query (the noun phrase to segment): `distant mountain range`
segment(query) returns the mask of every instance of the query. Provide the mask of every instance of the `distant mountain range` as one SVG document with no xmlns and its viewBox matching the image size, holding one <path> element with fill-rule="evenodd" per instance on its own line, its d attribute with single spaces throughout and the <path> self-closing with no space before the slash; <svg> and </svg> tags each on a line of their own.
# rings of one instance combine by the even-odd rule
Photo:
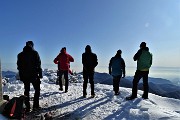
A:
<svg viewBox="0 0 180 120">
<path fill-rule="evenodd" d="M 165 79 L 159 78 L 153 78 L 149 77 L 149 92 L 155 94 L 165 97 L 180 99 L 180 87 L 175 85 L 170 81 Z M 94 78 L 95 83 L 106 84 L 110 85 L 114 84 L 112 82 L 112 76 L 106 73 L 97 73 L 96 71 Z M 121 87 L 132 88 L 132 83 L 133 77 L 129 76 L 128 77 L 122 78 L 120 82 L 120 85 Z M 140 90 L 143 90 L 143 86 L 142 81 L 141 79 L 140 82 L 138 86 L 139 91 Z"/>
<path fill-rule="evenodd" d="M 159 78 L 155 78 L 149 77 L 149 92 L 155 94 L 165 97 L 180 99 L 180 87 L 175 85 L 170 81 L 166 79 Z M 112 76 L 106 73 L 101 73 L 95 72 L 94 81 L 96 83 L 111 85 L 113 84 L 112 81 Z M 121 79 L 120 84 L 121 87 L 132 88 L 132 82 L 133 78 L 132 76 L 128 76 L 126 77 Z M 16 72 L 8 71 L 2 71 L 2 76 L 7 78 L 11 78 L 16 76 Z M 140 80 L 138 87 L 139 90 L 143 90 L 142 80 Z M 78 73 L 81 74 L 83 73 Z"/>
</svg>

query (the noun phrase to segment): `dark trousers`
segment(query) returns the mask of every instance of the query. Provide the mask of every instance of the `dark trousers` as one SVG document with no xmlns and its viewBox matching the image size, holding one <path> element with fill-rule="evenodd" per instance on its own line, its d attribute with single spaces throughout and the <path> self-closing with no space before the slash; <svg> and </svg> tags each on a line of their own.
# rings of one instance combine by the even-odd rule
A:
<svg viewBox="0 0 180 120">
<path fill-rule="evenodd" d="M 68 77 L 68 70 L 59 70 L 59 84 L 60 88 L 63 88 L 62 81 L 62 75 L 64 75 L 65 83 L 65 91 L 68 91 L 68 86 L 69 82 Z"/>
<path fill-rule="evenodd" d="M 84 70 L 83 73 L 83 80 L 84 78 L 83 87 L 83 95 L 87 95 L 86 89 L 87 89 L 88 80 L 89 78 L 89 82 L 91 85 L 91 95 L 95 95 L 94 90 L 94 72 L 88 72 Z"/>
<path fill-rule="evenodd" d="M 142 97 L 147 98 L 148 98 L 149 87 L 148 84 L 148 77 L 149 71 L 141 71 L 137 70 L 135 73 L 134 79 L 133 80 L 132 95 L 133 97 L 137 97 L 137 87 L 140 79 L 143 78 L 143 86 L 144 92 Z"/>
<path fill-rule="evenodd" d="M 40 82 L 41 84 L 40 79 L 35 79 L 33 80 L 25 80 L 24 82 L 24 86 L 25 92 L 24 90 L 24 95 L 27 96 L 25 100 L 25 104 L 27 108 L 30 108 L 30 97 L 29 93 L 30 91 L 30 84 L 32 83 L 33 86 L 35 91 L 34 95 L 33 104 L 33 108 L 38 108 L 39 107 L 39 103 L 40 91 Z"/>
<path fill-rule="evenodd" d="M 118 93 L 119 91 L 119 87 L 121 76 L 122 75 L 117 75 L 119 76 L 113 76 L 113 89 L 115 93 Z"/>
</svg>

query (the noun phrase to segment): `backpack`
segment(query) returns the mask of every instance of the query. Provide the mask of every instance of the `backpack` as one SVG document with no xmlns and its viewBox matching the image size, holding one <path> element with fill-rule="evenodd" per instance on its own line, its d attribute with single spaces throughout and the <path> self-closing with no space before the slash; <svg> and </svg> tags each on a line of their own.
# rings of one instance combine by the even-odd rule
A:
<svg viewBox="0 0 180 120">
<path fill-rule="evenodd" d="M 8 101 L 8 103 L 6 104 L 4 109 L 2 113 L 3 115 L 9 118 L 17 119 L 21 119 L 20 120 L 24 118 L 25 114 L 25 96 L 21 96 L 19 97 L 14 97 Z"/>
<path fill-rule="evenodd" d="M 150 52 L 146 51 L 142 51 L 142 53 L 138 61 L 138 70 L 147 69 L 149 69 L 150 68 L 152 63 L 151 64 L 152 58 L 152 54 Z"/>
<path fill-rule="evenodd" d="M 111 63 L 112 71 L 111 75 L 115 76 L 122 75 L 122 63 L 121 65 L 122 61 L 122 58 L 120 57 L 114 57 L 111 59 Z"/>
</svg>

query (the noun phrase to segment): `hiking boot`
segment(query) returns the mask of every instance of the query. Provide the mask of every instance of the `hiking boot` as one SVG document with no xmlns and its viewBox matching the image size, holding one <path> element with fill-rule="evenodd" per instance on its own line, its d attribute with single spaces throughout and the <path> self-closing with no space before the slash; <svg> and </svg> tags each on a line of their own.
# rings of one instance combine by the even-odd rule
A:
<svg viewBox="0 0 180 120">
<path fill-rule="evenodd" d="M 144 95 L 143 93 L 142 98 L 144 99 L 148 99 L 148 95 Z"/>
<path fill-rule="evenodd" d="M 144 97 L 142 96 L 143 99 L 148 99 L 148 97 Z"/>
<path fill-rule="evenodd" d="M 126 97 L 126 100 L 132 100 L 138 97 L 132 96 L 128 97 Z"/>
<path fill-rule="evenodd" d="M 63 88 L 59 88 L 60 91 L 63 91 Z"/>
<path fill-rule="evenodd" d="M 94 98 L 95 96 L 95 94 L 94 94 L 90 96 L 92 97 L 90 98 Z"/>
<path fill-rule="evenodd" d="M 25 113 L 28 113 L 32 111 L 30 108 L 26 108 Z"/>
<path fill-rule="evenodd" d="M 33 111 L 38 111 L 42 109 L 41 107 L 35 107 L 34 106 Z"/>
<path fill-rule="evenodd" d="M 119 95 L 120 93 L 121 92 L 116 92 L 115 95 Z"/>
</svg>

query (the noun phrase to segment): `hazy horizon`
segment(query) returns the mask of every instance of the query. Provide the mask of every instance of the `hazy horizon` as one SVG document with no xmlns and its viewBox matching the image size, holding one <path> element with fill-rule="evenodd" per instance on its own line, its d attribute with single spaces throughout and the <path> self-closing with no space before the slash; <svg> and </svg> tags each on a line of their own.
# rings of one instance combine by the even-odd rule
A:
<svg viewBox="0 0 180 120">
<path fill-rule="evenodd" d="M 180 82 L 180 67 L 158 67 L 152 66 L 150 69 L 149 77 L 162 78 L 170 80 L 179 80 Z M 12 71 L 16 72 L 18 71 L 17 69 L 17 65 L 12 63 L 11 64 L 9 63 L 10 64 L 5 63 L 7 64 L 2 64 L 2 71 Z M 136 66 L 126 66 L 126 76 L 134 76 L 135 70 L 136 72 Z M 98 65 L 95 69 L 96 72 L 104 73 L 108 73 L 108 66 L 102 66 Z M 48 69 L 57 70 L 57 65 L 52 63 L 53 64 L 42 64 L 42 68 L 44 69 Z M 71 71 L 72 70 L 76 72 L 82 72 L 83 67 L 81 66 L 83 65 L 76 66 L 72 65 L 71 67 Z"/>
</svg>

